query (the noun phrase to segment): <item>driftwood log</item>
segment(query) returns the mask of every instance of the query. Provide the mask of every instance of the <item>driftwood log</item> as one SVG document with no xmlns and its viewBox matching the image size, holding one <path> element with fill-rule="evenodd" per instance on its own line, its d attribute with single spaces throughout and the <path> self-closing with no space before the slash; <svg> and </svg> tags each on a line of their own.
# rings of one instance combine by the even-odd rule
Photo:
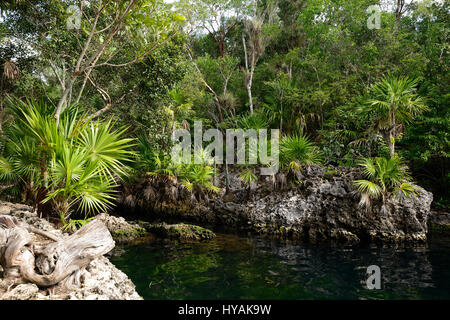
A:
<svg viewBox="0 0 450 320">
<path fill-rule="evenodd" d="M 100 220 L 96 219 L 81 228 L 71 235 L 61 239 L 50 233 L 39 230 L 18 221 L 15 217 L 4 215 L 0 217 L 0 264 L 3 269 L 4 283 L 8 283 L 9 287 L 17 284 L 30 282 L 42 287 L 51 287 L 70 288 L 80 285 L 80 272 L 94 259 L 105 254 L 115 247 L 115 243 L 105 225 Z M 49 243 L 37 242 L 31 233 L 38 234 L 53 241 Z"/>
</svg>

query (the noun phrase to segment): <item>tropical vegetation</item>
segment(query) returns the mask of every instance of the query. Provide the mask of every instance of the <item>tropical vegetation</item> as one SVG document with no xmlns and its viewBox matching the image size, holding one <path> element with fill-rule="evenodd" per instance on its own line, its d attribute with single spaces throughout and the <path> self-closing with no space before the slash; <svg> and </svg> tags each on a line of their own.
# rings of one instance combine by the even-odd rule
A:
<svg viewBox="0 0 450 320">
<path fill-rule="evenodd" d="M 391 194 L 398 198 L 402 198 L 414 196 L 416 193 L 416 187 L 411 182 L 411 178 L 409 174 L 408 169 L 401 158 L 397 157 L 386 158 L 382 157 L 375 158 L 365 158 L 360 161 L 360 165 L 363 170 L 363 174 L 367 179 L 355 180 L 354 183 L 361 194 L 360 206 L 370 207 L 371 201 L 373 199 L 381 198 L 384 204 Z"/>
<path fill-rule="evenodd" d="M 204 129 L 217 128 L 224 132 L 228 129 L 280 129 L 280 166 L 282 173 L 295 181 L 304 167 L 310 165 L 360 167 L 365 177 L 354 183 L 367 207 L 370 200 L 414 196 L 416 183 L 435 193 L 433 205 L 447 207 L 449 203 L 449 135 L 450 131 L 449 96 L 449 2 L 436 0 L 399 1 L 383 0 L 215 0 L 141 0 L 95 1 L 61 0 L 7 1 L 0 2 L 0 140 L 0 163 L 1 195 L 35 204 L 39 212 L 54 212 L 71 228 L 90 215 L 105 210 L 115 203 L 117 186 L 151 178 L 156 186 L 172 181 L 198 199 L 220 194 L 219 174 L 225 174 L 227 194 L 229 165 L 216 164 L 206 150 L 206 141 L 199 150 L 203 163 L 175 164 L 171 155 L 172 139 L 177 128 L 193 132 L 194 121 L 201 121 Z M 239 166 L 241 180 L 248 189 L 258 178 L 258 164 Z M 371 5 L 380 8 L 380 26 L 369 25 L 374 13 L 366 11 Z"/>
<path fill-rule="evenodd" d="M 15 100 L 10 102 L 9 110 L 14 118 L 11 124 L 6 128 L 3 154 L 0 160 L 0 179 L 7 184 L 10 184 L 9 188 L 15 188 L 19 185 L 23 194 L 22 199 L 26 200 L 27 194 L 35 206 L 46 203 L 50 203 L 52 208 L 60 217 L 64 224 L 76 208 L 86 215 L 105 211 L 112 203 L 115 188 L 121 176 L 126 175 L 128 170 L 127 164 L 131 157 L 132 139 L 123 137 L 124 130 L 114 129 L 111 120 L 102 122 L 98 121 L 92 121 L 88 122 L 86 116 L 79 114 L 78 109 L 73 107 L 66 109 L 57 125 L 53 115 L 54 110 L 45 104 L 34 101 L 25 101 Z"/>
</svg>

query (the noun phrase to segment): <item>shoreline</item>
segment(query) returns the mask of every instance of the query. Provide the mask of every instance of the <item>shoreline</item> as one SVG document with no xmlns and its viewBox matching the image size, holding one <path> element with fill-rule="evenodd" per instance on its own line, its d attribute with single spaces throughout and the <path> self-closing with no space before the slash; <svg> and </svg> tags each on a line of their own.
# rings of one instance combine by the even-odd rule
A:
<svg viewBox="0 0 450 320">
<path fill-rule="evenodd" d="M 202 225 L 221 226 L 282 238 L 305 240 L 310 242 L 335 241 L 344 243 L 375 242 L 425 242 L 428 229 L 428 224 L 433 194 L 418 186 L 418 195 L 413 198 L 378 200 L 373 201 L 370 208 L 361 207 L 360 198 L 353 184 L 354 180 L 360 178 L 361 172 L 353 168 L 335 167 L 331 170 L 312 165 L 306 167 L 298 176 L 299 183 L 289 182 L 284 174 L 274 177 L 275 181 L 262 178 L 249 187 L 245 186 L 239 177 L 239 172 L 230 171 L 230 191 L 214 197 L 195 199 L 183 193 L 182 186 L 176 181 L 161 189 L 145 178 L 124 187 L 127 191 L 120 194 L 118 213 L 124 217 L 130 213 L 136 215 L 148 214 L 152 217 L 164 221 L 180 221 Z M 223 187 L 225 179 L 222 172 L 218 177 L 218 185 Z M 149 189 L 155 195 L 152 200 L 144 197 Z M 176 195 L 167 194 L 167 190 L 177 190 Z"/>
<path fill-rule="evenodd" d="M 25 283 L 12 286 L 3 279 L 3 271 L 0 266 L 0 300 L 141 300 L 143 299 L 137 292 L 134 285 L 127 275 L 112 264 L 107 257 L 102 256 L 91 261 L 87 267 L 80 270 L 79 280 L 79 287 L 60 292 L 54 292 L 51 287 L 47 288 L 39 288 L 36 284 L 30 283 Z M 0 215 L 9 215 L 17 218 L 18 220 L 36 228 L 64 238 L 70 235 L 54 228 L 52 224 L 46 220 L 38 217 L 37 213 L 30 206 L 2 201 L 0 203 Z"/>
</svg>

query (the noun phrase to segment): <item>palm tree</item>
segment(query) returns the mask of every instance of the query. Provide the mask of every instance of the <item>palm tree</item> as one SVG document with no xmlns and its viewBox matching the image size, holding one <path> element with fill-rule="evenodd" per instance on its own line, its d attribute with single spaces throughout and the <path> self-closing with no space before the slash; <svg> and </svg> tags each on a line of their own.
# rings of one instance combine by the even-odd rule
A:
<svg viewBox="0 0 450 320">
<path fill-rule="evenodd" d="M 241 128 L 244 130 L 251 129 L 255 129 L 258 133 L 259 131 L 260 130 L 265 129 L 269 127 L 269 121 L 264 113 L 260 111 L 256 110 L 253 114 L 248 113 L 243 115 L 240 115 L 235 117 L 236 121 L 236 126 L 237 128 Z"/>
<path fill-rule="evenodd" d="M 105 176 L 97 161 L 90 161 L 88 149 L 80 148 L 74 148 L 68 144 L 64 144 L 56 151 L 61 154 L 50 162 L 49 171 L 49 180 L 51 181 L 47 195 L 43 201 L 45 203 L 51 201 L 55 209 L 64 225 L 68 224 L 67 220 L 73 212 L 71 209 L 77 204 L 79 208 L 85 215 L 103 211 L 112 205 L 113 195 L 113 189 L 116 185 L 113 179 Z"/>
<path fill-rule="evenodd" d="M 170 155 L 160 151 L 156 151 L 151 148 L 147 137 L 142 136 L 138 138 L 138 148 L 139 152 L 136 155 L 135 169 L 138 174 L 144 172 L 150 178 L 151 184 L 147 189 L 151 194 L 156 194 L 155 186 L 168 186 L 168 184 L 179 184 L 189 191 L 192 197 L 198 196 L 200 198 L 205 195 L 205 191 L 208 193 L 217 193 L 221 190 L 213 184 L 213 177 L 215 173 L 212 166 L 213 160 L 205 149 L 202 148 L 195 150 L 190 163 L 176 163 L 172 160 Z M 168 190 L 164 193 L 172 198 L 178 198 L 173 194 L 169 194 L 174 190 Z M 194 163 L 196 158 L 198 163 Z"/>
<path fill-rule="evenodd" d="M 292 136 L 285 136 L 281 139 L 280 144 L 280 161 L 281 167 L 289 168 L 289 171 L 299 171 L 302 165 L 320 164 L 322 161 L 322 154 L 317 146 L 314 145 L 306 136 L 302 135 L 294 135 Z"/>
<path fill-rule="evenodd" d="M 191 163 L 186 164 L 180 164 L 177 174 L 184 186 L 194 194 L 197 194 L 201 198 L 204 194 L 204 189 L 209 193 L 219 193 L 220 189 L 213 184 L 213 177 L 215 173 L 212 166 L 213 162 L 212 158 L 204 148 L 195 149 Z"/>
<path fill-rule="evenodd" d="M 411 122 L 415 117 L 428 109 L 423 100 L 416 92 L 416 88 L 418 81 L 417 79 L 411 79 L 407 77 L 395 77 L 389 74 L 389 76 L 372 86 L 371 90 L 373 94 L 373 98 L 367 100 L 366 106 L 363 110 L 370 113 L 374 118 L 374 129 L 380 132 L 383 136 L 388 146 L 390 157 L 393 157 L 395 152 L 395 141 L 402 125 Z"/>
<path fill-rule="evenodd" d="M 361 194 L 360 206 L 370 207 L 370 199 L 382 198 L 383 205 L 390 194 L 400 198 L 410 197 L 416 194 L 416 188 L 411 182 L 411 178 L 409 174 L 408 169 L 401 158 L 395 156 L 390 158 L 379 157 L 375 158 L 363 158 L 359 164 L 363 169 L 363 174 L 367 179 L 355 180 L 354 184 L 358 189 Z"/>
<path fill-rule="evenodd" d="M 10 108 L 14 116 L 14 121 L 8 129 L 5 151 L 0 159 L 0 178 L 33 187 L 32 191 L 35 195 L 35 201 L 42 203 L 50 203 L 61 219 L 64 224 L 71 223 L 66 221 L 74 211 L 75 207 L 79 209 L 86 215 L 96 213 L 106 209 L 112 204 L 113 190 L 119 177 L 128 173 L 127 164 L 131 156 L 132 139 L 121 138 L 125 130 L 114 130 L 112 121 L 102 122 L 89 122 L 74 108 L 69 108 L 62 114 L 59 127 L 54 121 L 52 108 L 44 104 L 33 101 L 24 102 L 15 100 Z"/>
<path fill-rule="evenodd" d="M 265 82 L 263 83 L 271 89 L 265 97 L 264 111 L 267 115 L 267 118 L 275 125 L 277 125 L 281 132 L 293 133 L 296 132 L 303 133 L 307 126 L 307 120 L 319 119 L 319 115 L 311 110 L 305 110 L 302 103 L 303 97 L 299 88 L 300 87 L 298 83 L 283 72 L 280 72 L 274 80 Z"/>
</svg>

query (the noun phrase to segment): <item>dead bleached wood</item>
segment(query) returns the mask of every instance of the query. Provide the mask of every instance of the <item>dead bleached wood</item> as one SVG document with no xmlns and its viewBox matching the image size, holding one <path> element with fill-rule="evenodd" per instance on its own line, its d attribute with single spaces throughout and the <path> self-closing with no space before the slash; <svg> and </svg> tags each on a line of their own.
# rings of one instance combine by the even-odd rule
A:
<svg viewBox="0 0 450 320">
<path fill-rule="evenodd" d="M 41 230 L 38 229 L 28 225 L 28 224 L 20 222 L 17 218 L 11 216 L 5 215 L 0 215 L 0 227 L 11 228 L 17 227 L 19 226 L 24 228 L 28 231 L 33 233 L 38 234 L 54 241 L 59 241 L 58 237 L 48 232 Z"/>
<path fill-rule="evenodd" d="M 62 284 L 67 287 L 79 284 L 80 271 L 96 258 L 105 254 L 114 248 L 115 244 L 107 228 L 100 220 L 96 219 L 81 228 L 70 236 L 55 242 L 45 245 L 36 243 L 30 232 L 34 232 L 54 240 L 58 240 L 54 235 L 36 229 L 19 222 L 16 218 L 9 216 L 0 216 L 0 263 L 3 267 L 5 280 L 12 284 L 32 282 L 41 287 L 49 287 Z"/>
</svg>

